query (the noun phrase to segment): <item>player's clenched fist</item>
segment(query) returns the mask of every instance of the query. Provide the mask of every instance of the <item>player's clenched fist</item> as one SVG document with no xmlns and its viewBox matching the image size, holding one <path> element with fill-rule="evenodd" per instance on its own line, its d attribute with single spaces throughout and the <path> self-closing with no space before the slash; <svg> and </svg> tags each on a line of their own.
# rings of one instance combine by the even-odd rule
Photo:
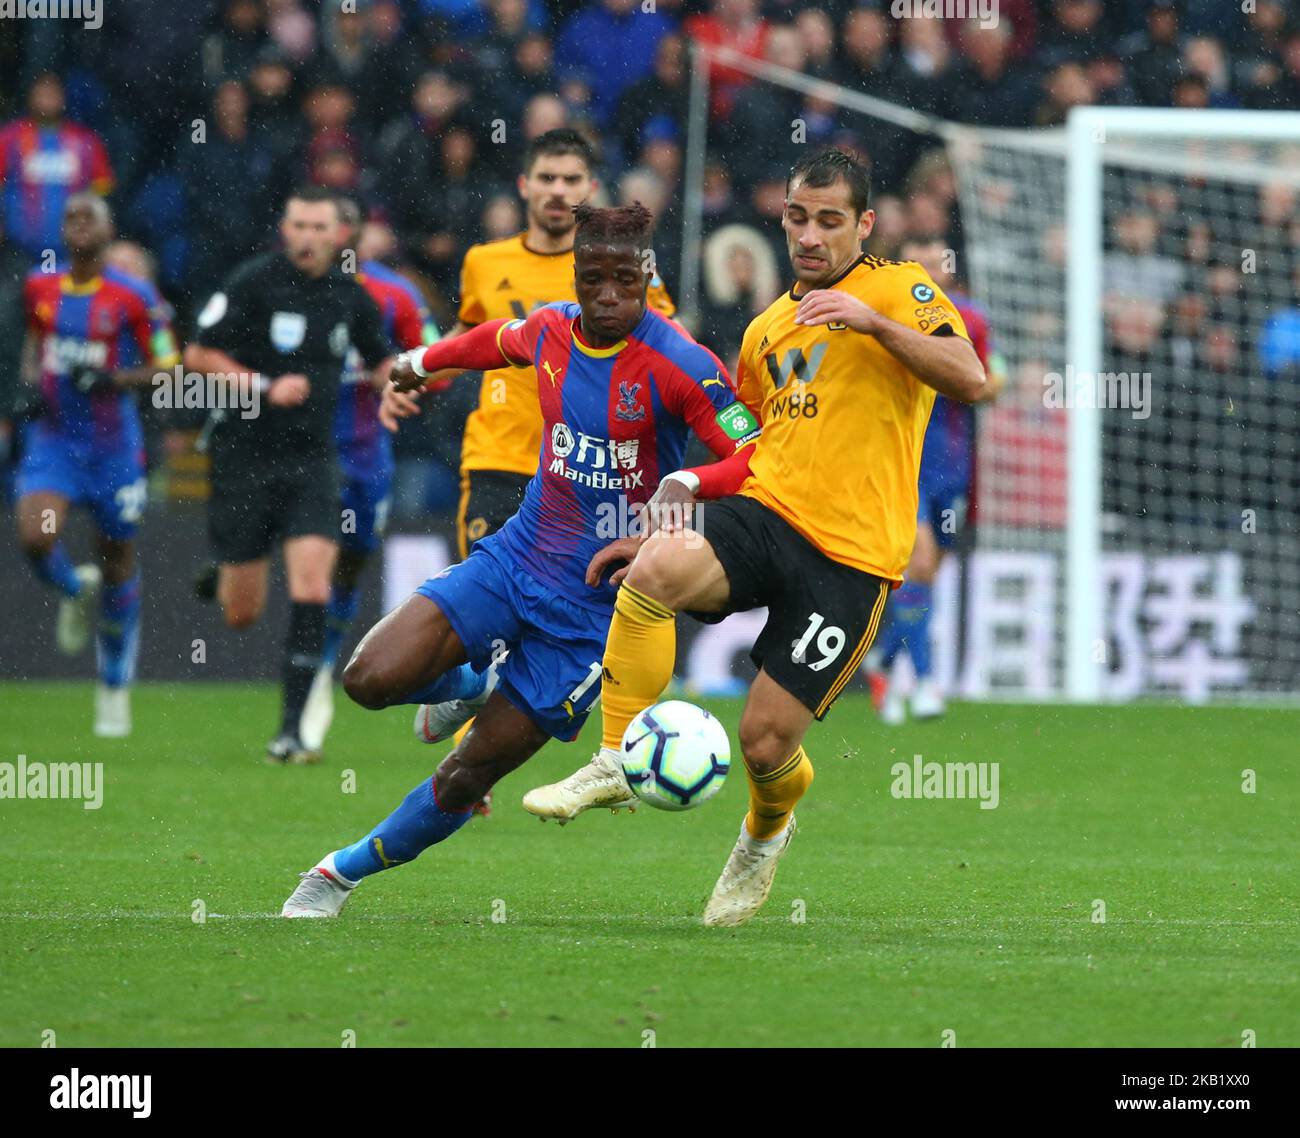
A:
<svg viewBox="0 0 1300 1138">
<path fill-rule="evenodd" d="M 440 392 L 446 389 L 452 379 L 463 373 L 464 369 L 458 368 L 444 368 L 425 373 L 417 372 L 415 363 L 423 354 L 425 350 L 422 346 L 397 357 L 389 373 L 389 384 L 399 392 L 417 391 L 421 389 Z"/>
<path fill-rule="evenodd" d="M 410 353 L 404 353 L 397 357 L 390 371 L 389 380 L 391 387 L 399 392 L 410 392 L 423 387 L 427 381 L 427 376 L 421 376 L 416 372 Z"/>
<path fill-rule="evenodd" d="M 859 299 L 844 291 L 836 289 L 814 289 L 805 294 L 801 299 L 794 318 L 795 324 L 812 325 L 823 325 L 831 323 L 840 323 L 860 333 L 871 334 L 876 332 L 882 319 L 879 313 Z"/>
</svg>

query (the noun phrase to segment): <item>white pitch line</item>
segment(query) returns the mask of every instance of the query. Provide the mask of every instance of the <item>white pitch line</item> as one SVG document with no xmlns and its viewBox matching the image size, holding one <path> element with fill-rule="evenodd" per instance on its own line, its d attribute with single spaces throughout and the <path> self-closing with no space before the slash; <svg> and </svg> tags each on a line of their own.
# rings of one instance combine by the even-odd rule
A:
<svg viewBox="0 0 1300 1138">
<path fill-rule="evenodd" d="M 817 916 L 810 913 L 806 924 L 859 926 L 866 931 L 881 932 L 911 930 L 915 926 L 960 926 L 1010 934 L 1016 930 L 992 921 L 972 925 L 971 918 Z M 0 912 L 0 922 L 181 921 L 194 924 L 190 912 L 139 912 L 114 910 L 101 913 Z M 555 927 L 577 924 L 605 924 L 614 922 L 699 923 L 696 916 L 613 913 L 577 915 L 571 917 L 521 916 L 502 922 L 500 926 Z M 1105 924 L 1131 927 L 1188 926 L 1223 928 L 1300 927 L 1300 919 L 1230 920 L 1211 918 L 1122 918 L 1109 916 Z M 489 915 L 474 913 L 418 914 L 352 913 L 336 919 L 342 923 L 387 922 L 430 924 L 493 924 Z M 1031 924 L 1073 925 L 1085 923 L 1082 916 L 1004 917 L 1015 926 Z M 283 919 L 278 912 L 254 913 L 208 913 L 205 920 L 278 921 Z M 786 923 L 788 918 L 782 915 L 778 923 Z M 770 913 L 765 924 L 772 923 Z"/>
</svg>

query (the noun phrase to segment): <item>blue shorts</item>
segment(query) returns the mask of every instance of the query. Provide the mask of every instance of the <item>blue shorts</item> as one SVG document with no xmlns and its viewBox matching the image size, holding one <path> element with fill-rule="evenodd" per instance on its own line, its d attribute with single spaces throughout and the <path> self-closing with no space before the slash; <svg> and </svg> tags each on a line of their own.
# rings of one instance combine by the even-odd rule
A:
<svg viewBox="0 0 1300 1138">
<path fill-rule="evenodd" d="M 390 444 L 386 446 L 346 443 L 339 447 L 341 475 L 341 507 L 344 512 L 339 544 L 346 550 L 370 554 L 378 547 L 386 530 L 390 511 L 394 469 L 394 462 Z"/>
<path fill-rule="evenodd" d="M 965 524 L 969 481 L 965 478 L 928 477 L 923 469 L 918 486 L 919 500 L 917 522 L 928 522 L 932 528 L 938 546 L 942 549 L 949 549 L 955 544 L 958 534 Z"/>
<path fill-rule="evenodd" d="M 109 539 L 123 541 L 133 539 L 147 500 L 147 486 L 142 454 L 138 448 L 100 453 L 74 445 L 37 429 L 29 429 L 25 436 L 23 453 L 15 484 L 16 498 L 42 492 L 58 493 L 75 505 L 84 505 L 90 510 L 99 531 Z"/>
<path fill-rule="evenodd" d="M 510 652 L 498 671 L 500 692 L 551 737 L 568 742 L 577 736 L 600 695 L 601 666 L 612 613 L 585 608 L 547 588 L 499 553 L 495 534 L 476 543 L 469 557 L 425 582 L 417 592 L 438 604 L 462 642 L 472 665 L 481 669 L 506 648 Z"/>
<path fill-rule="evenodd" d="M 391 505 L 392 471 L 388 469 L 375 472 L 354 472 L 344 464 L 341 492 L 341 505 L 344 522 L 340 535 L 340 544 L 346 550 L 370 553 L 378 547 L 386 530 Z"/>
</svg>

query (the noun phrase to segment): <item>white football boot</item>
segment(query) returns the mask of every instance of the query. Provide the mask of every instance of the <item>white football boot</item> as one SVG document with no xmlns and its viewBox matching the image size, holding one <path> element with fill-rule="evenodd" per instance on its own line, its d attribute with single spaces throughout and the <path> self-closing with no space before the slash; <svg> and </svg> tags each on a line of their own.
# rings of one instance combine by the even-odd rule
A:
<svg viewBox="0 0 1300 1138">
<path fill-rule="evenodd" d="M 906 704 L 903 696 L 897 689 L 897 685 L 891 683 L 882 701 L 880 708 L 880 719 L 887 726 L 900 726 L 906 721 Z"/>
<path fill-rule="evenodd" d="M 124 738 L 131 734 L 132 726 L 130 704 L 130 692 L 128 687 L 110 687 L 100 683 L 95 690 L 95 717 L 93 731 L 95 736 L 105 738 Z"/>
<path fill-rule="evenodd" d="M 789 846 L 796 828 L 793 813 L 784 831 L 769 841 L 757 842 L 749 836 L 743 820 L 740 835 L 707 903 L 702 922 L 709 927 L 724 927 L 740 925 L 750 919 L 765 902 L 770 892 L 779 860 Z"/>
<path fill-rule="evenodd" d="M 299 738 L 305 749 L 317 752 L 321 751 L 334 714 L 334 678 L 332 666 L 322 666 L 316 673 L 299 721 Z"/>
<path fill-rule="evenodd" d="M 498 667 L 508 653 L 490 664 L 486 673 L 486 682 L 483 692 L 478 696 L 465 700 L 455 699 L 436 704 L 423 704 L 418 707 L 414 719 L 413 728 L 416 736 L 421 742 L 432 744 L 448 739 L 475 716 L 495 689 L 498 681 Z"/>
<path fill-rule="evenodd" d="M 530 790 L 522 799 L 525 810 L 543 819 L 554 818 L 562 825 L 589 808 L 608 808 L 615 812 L 626 806 L 633 813 L 638 800 L 627 782 L 618 753 L 611 749 L 602 747 L 588 764 L 561 781 Z"/>
<path fill-rule="evenodd" d="M 911 700 L 911 712 L 916 719 L 931 719 L 941 717 L 946 709 L 945 702 L 937 682 L 930 677 L 919 681 Z"/>
<path fill-rule="evenodd" d="M 331 853 L 316 866 L 300 876 L 300 883 L 282 906 L 281 916 L 288 918 L 320 918 L 337 917 L 357 884 L 348 882 L 339 875 L 334 863 L 334 853 Z"/>
<path fill-rule="evenodd" d="M 57 645 L 61 653 L 71 656 L 83 652 L 90 640 L 92 625 L 92 611 L 100 591 L 102 580 L 101 570 L 95 564 L 84 564 L 74 569 L 81 586 L 77 597 L 65 597 L 61 600 L 57 615 L 56 634 Z"/>
</svg>

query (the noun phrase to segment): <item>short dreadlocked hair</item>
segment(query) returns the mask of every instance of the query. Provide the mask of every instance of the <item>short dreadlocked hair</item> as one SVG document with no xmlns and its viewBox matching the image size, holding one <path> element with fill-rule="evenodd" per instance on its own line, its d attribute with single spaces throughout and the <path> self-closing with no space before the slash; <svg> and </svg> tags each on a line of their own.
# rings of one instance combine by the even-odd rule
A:
<svg viewBox="0 0 1300 1138">
<path fill-rule="evenodd" d="M 631 205 L 600 209 L 583 202 L 574 208 L 576 227 L 574 247 L 597 245 L 630 245 L 639 250 L 648 247 L 653 224 L 653 216 L 641 202 L 635 201 Z"/>
</svg>

